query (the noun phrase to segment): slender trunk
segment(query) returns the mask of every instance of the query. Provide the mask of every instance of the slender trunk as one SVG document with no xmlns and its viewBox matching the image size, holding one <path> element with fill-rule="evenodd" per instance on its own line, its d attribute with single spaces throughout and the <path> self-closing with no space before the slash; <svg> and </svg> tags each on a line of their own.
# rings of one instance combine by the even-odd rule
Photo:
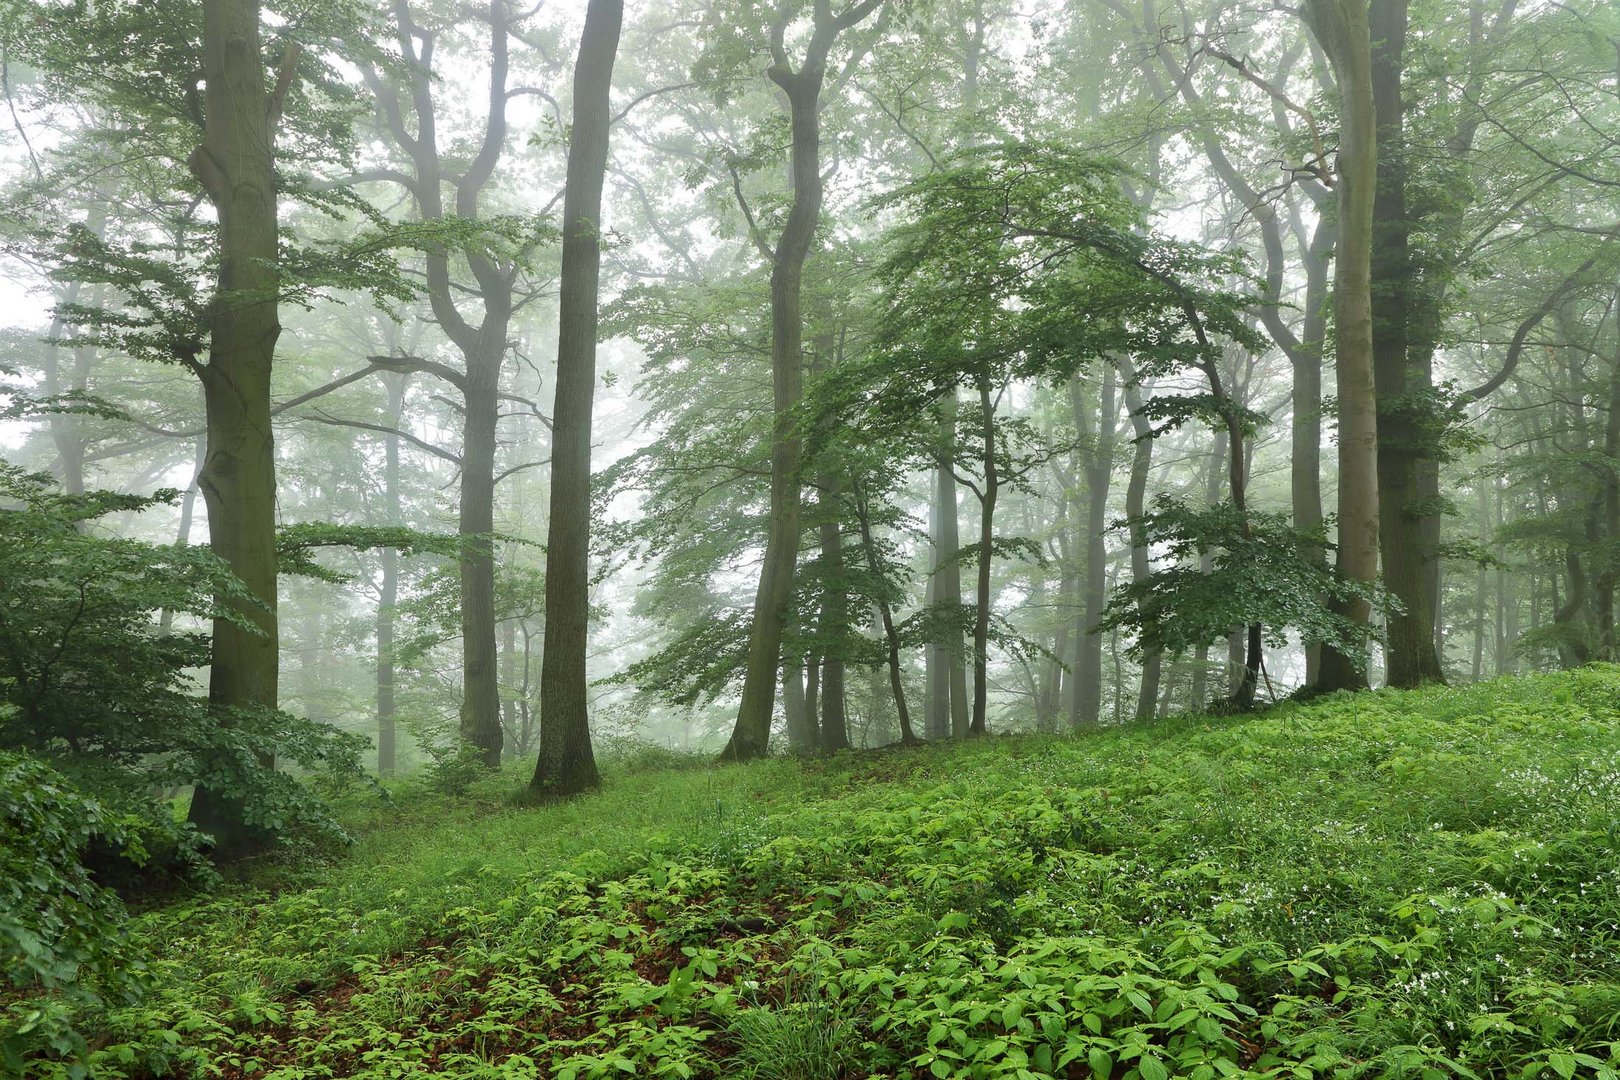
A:
<svg viewBox="0 0 1620 1080">
<path fill-rule="evenodd" d="M 1143 406 L 1142 389 L 1137 382 L 1134 368 L 1124 361 L 1123 376 L 1125 404 L 1130 417 L 1134 439 L 1133 455 L 1126 493 L 1125 512 L 1130 528 L 1132 581 L 1140 584 L 1152 573 L 1148 538 L 1140 520 L 1145 511 L 1145 497 L 1151 470 L 1153 443 L 1151 422 L 1140 413 Z M 1141 662 L 1142 668 L 1134 719 L 1145 720 L 1153 717 L 1161 680 L 1162 654 L 1158 649 L 1145 649 Z"/>
<path fill-rule="evenodd" d="M 931 639 L 924 647 L 924 688 L 922 710 L 925 735 L 931 741 L 949 736 L 949 659 L 943 642 Z M 940 570 L 942 555 L 939 540 L 939 531 L 942 514 L 941 502 L 936 496 L 938 487 L 937 475 L 941 470 L 937 469 L 930 485 L 928 530 L 930 541 L 928 570 L 924 590 L 924 610 L 933 613 L 937 608 L 937 576 Z"/>
<path fill-rule="evenodd" d="M 1322 363 L 1326 340 L 1331 254 L 1337 238 L 1336 222 L 1326 215 L 1318 220 L 1306 256 L 1306 288 L 1299 349 L 1290 356 L 1293 378 L 1291 394 L 1291 499 L 1293 522 L 1298 529 L 1316 529 L 1322 525 L 1321 465 L 1323 434 L 1322 411 Z M 1319 671 L 1321 655 L 1319 642 L 1305 642 L 1305 685 L 1315 684 Z M 1312 545 L 1303 554 L 1309 561 L 1324 562 L 1327 554 L 1320 546 Z"/>
<path fill-rule="evenodd" d="M 1371 586 L 1376 580 L 1379 549 L 1376 392 L 1373 367 L 1370 283 L 1373 203 L 1377 170 L 1376 127 L 1366 0 L 1306 0 L 1304 13 L 1335 71 L 1341 98 L 1341 127 L 1337 174 L 1339 235 L 1335 271 L 1336 372 L 1339 413 L 1338 571 L 1348 579 Z M 1367 686 L 1364 657 L 1324 647 L 1316 690 L 1363 689 Z M 1358 623 L 1368 623 L 1372 609 L 1366 600 L 1339 605 L 1339 613 Z"/>
<path fill-rule="evenodd" d="M 494 554 L 493 542 L 495 489 L 494 468 L 497 447 L 498 377 L 501 358 L 499 350 L 492 355 L 468 358 L 468 376 L 465 400 L 463 462 L 459 508 L 461 627 L 463 667 L 463 693 L 459 729 L 461 740 L 478 751 L 480 759 L 490 769 L 500 765 L 504 737 L 500 726 Z M 492 345 L 504 352 L 504 341 Z"/>
<path fill-rule="evenodd" d="M 983 432 L 982 451 L 982 465 L 984 486 L 981 509 L 973 651 L 974 686 L 972 719 L 968 734 L 972 736 L 987 734 L 987 669 L 991 590 L 991 573 L 994 513 L 1000 486 L 995 443 L 994 405 L 988 384 L 981 384 L 978 391 Z"/>
<path fill-rule="evenodd" d="M 767 73 L 787 97 L 790 116 L 790 152 L 794 199 L 774 253 L 771 279 L 773 427 L 769 526 L 761 574 L 755 597 L 745 677 L 736 722 L 721 758 L 742 761 L 767 754 L 784 625 L 791 600 L 800 539 L 800 477 L 801 440 L 794 414 L 803 387 L 801 277 L 820 216 L 823 188 L 820 164 L 819 100 L 827 55 L 840 28 L 819 15 L 803 66 L 795 73 L 780 55 Z"/>
<path fill-rule="evenodd" d="M 966 738 L 971 727 L 970 704 L 967 688 L 966 662 L 960 618 L 962 611 L 961 565 L 957 557 L 961 550 L 956 478 L 949 467 L 943 466 L 936 471 L 936 496 L 940 509 L 938 550 L 942 565 L 936 576 L 936 603 L 949 620 L 951 628 L 945 644 L 946 664 L 946 694 L 949 716 L 948 732 L 954 738 Z M 957 400 L 954 391 L 942 402 L 940 437 L 941 461 L 953 462 L 956 451 Z"/>
<path fill-rule="evenodd" d="M 449 454 L 461 468 L 461 485 L 458 530 L 461 538 L 460 581 L 463 687 L 458 734 L 488 768 L 499 767 L 503 746 L 499 707 L 493 539 L 496 439 L 501 370 L 507 349 L 516 268 L 473 244 L 459 250 L 475 281 L 481 312 L 478 323 L 469 322 L 457 305 L 458 290 L 451 278 L 449 249 L 430 242 L 425 255 L 426 295 L 436 322 L 464 359 L 464 373 L 443 375 L 462 394 L 463 442 L 459 457 Z M 406 185 L 424 222 L 446 220 L 444 197 L 447 180 L 438 145 L 433 60 L 438 34 L 415 23 L 408 0 L 393 0 L 396 43 L 408 70 L 409 107 L 415 118 L 415 133 L 406 134 L 398 90 L 371 70 L 366 76 L 390 122 L 395 142 L 412 161 L 414 175 Z M 489 74 L 485 130 L 472 159 L 454 180 L 454 217 L 468 222 L 479 218 L 479 202 L 505 146 L 510 8 L 507 0 L 487 0 Z"/>
<path fill-rule="evenodd" d="M 219 263 L 210 319 L 209 358 L 204 367 L 195 356 L 182 358 L 199 374 L 204 389 L 208 450 L 199 484 L 208 510 L 211 548 L 242 582 L 253 601 L 226 601 L 239 618 L 214 620 L 208 699 L 219 709 L 275 709 L 278 683 L 276 500 L 270 393 L 271 367 L 280 330 L 277 212 L 273 157 L 274 118 L 262 60 L 258 0 L 203 0 L 203 66 L 206 120 L 202 141 L 189 161 L 215 209 L 219 224 Z M 190 807 L 189 821 L 214 838 L 216 852 L 227 857 L 260 847 L 268 839 L 263 828 L 247 825 L 242 800 L 198 785 Z"/>
<path fill-rule="evenodd" d="M 1487 614 L 1489 577 L 1486 564 L 1482 561 L 1477 569 L 1475 603 L 1474 636 L 1471 669 L 1471 680 L 1478 682 L 1482 677 Z M 1478 523 L 1482 544 L 1489 534 L 1490 524 L 1490 500 L 1485 484 L 1485 475 L 1482 469 L 1477 486 Z"/>
<path fill-rule="evenodd" d="M 498 623 L 500 713 L 503 735 L 503 744 L 509 745 L 512 753 L 519 755 L 527 754 L 530 749 L 519 740 L 515 689 L 517 680 L 517 619 L 507 618 Z"/>
<path fill-rule="evenodd" d="M 827 643 L 822 675 L 822 711 L 820 733 L 820 748 L 827 751 L 849 749 L 844 642 L 850 632 L 840 522 L 840 483 L 835 473 L 823 472 L 817 477 L 822 501 L 819 534 L 823 580 L 819 623 L 822 640 Z"/>
<path fill-rule="evenodd" d="M 546 570 L 546 607 L 540 692 L 540 750 L 531 788 L 565 796 L 597 786 L 600 780 L 590 739 L 587 664 L 589 579 L 591 436 L 595 378 L 601 239 L 601 206 L 609 143 L 611 78 L 622 25 L 623 0 L 590 0 L 574 75 L 574 99 L 563 216 L 558 356 L 552 438 L 551 497 Z"/>
<path fill-rule="evenodd" d="M 380 776 L 392 776 L 397 772 L 396 667 L 393 654 L 398 596 L 399 554 L 395 548 L 386 548 L 381 552 L 382 576 L 376 620 L 376 714 L 378 737 L 377 769 Z M 389 435 L 385 439 L 384 483 L 385 525 L 402 526 L 400 482 L 400 449 L 398 436 Z M 388 397 L 390 425 L 397 429 L 403 420 L 406 383 L 405 376 L 385 376 Z"/>
<path fill-rule="evenodd" d="M 1211 455 L 1207 460 L 1207 469 L 1205 479 L 1205 503 L 1212 506 L 1220 501 L 1220 479 L 1225 470 L 1228 448 L 1228 437 L 1225 431 L 1218 431 L 1213 435 Z M 1209 701 L 1206 685 L 1209 666 L 1209 645 L 1201 644 L 1195 651 L 1194 665 L 1191 674 L 1190 711 L 1197 712 L 1203 709 Z M 1213 559 L 1211 553 L 1205 552 L 1200 554 L 1200 572 L 1207 575 L 1213 570 Z"/>
<path fill-rule="evenodd" d="M 1117 371 L 1113 364 L 1104 360 L 1095 441 L 1084 456 L 1086 515 L 1084 519 L 1086 556 L 1082 615 L 1078 630 L 1077 713 L 1072 719 L 1076 725 L 1095 725 L 1099 720 L 1102 692 L 1102 637 L 1096 632 L 1106 601 L 1106 517 L 1116 436 L 1116 403 Z M 1086 408 L 1077 380 L 1071 382 L 1070 392 L 1077 425 L 1081 425 Z"/>
<path fill-rule="evenodd" d="M 890 687 L 893 695 L 903 745 L 913 745 L 920 741 L 913 730 L 903 684 L 900 641 L 887 597 L 880 592 L 877 608 L 886 644 Z M 869 509 L 864 494 L 857 488 L 855 496 L 862 545 L 868 568 L 874 582 L 880 581 L 880 562 L 871 530 Z"/>
</svg>

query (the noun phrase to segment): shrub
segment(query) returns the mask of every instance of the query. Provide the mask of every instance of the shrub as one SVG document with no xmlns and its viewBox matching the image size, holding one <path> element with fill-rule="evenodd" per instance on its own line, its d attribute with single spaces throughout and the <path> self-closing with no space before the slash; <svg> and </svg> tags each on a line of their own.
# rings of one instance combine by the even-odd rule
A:
<svg viewBox="0 0 1620 1080">
<path fill-rule="evenodd" d="M 130 997 L 138 987 L 145 967 L 132 953 L 124 931 L 125 911 L 117 896 L 93 880 L 82 859 L 92 842 L 104 845 L 131 861 L 144 862 L 139 819 L 113 811 L 74 787 L 61 773 L 30 755 L 0 750 L 0 973 L 7 988 L 30 993 L 30 997 L 10 1000 L 0 1012 L 0 1063 L 15 1074 L 27 1053 L 46 1049 L 63 1055 L 83 1050 L 83 1041 L 69 1021 L 70 1010 L 83 1011 Z"/>
<path fill-rule="evenodd" d="M 99 491 L 76 495 L 57 492 L 48 479 L 0 462 L 0 749 L 25 750 L 72 773 L 94 774 L 94 790 L 158 823 L 145 792 L 203 782 L 222 796 L 242 801 L 247 825 L 271 833 L 305 830 L 337 832 L 319 801 L 290 775 L 261 766 L 266 757 L 287 761 L 306 769 L 355 768 L 360 739 L 274 709 L 219 709 L 201 694 L 189 672 L 209 663 L 210 637 L 198 627 L 207 620 L 228 619 L 249 625 L 227 604 L 252 600 L 246 589 L 210 551 L 191 545 L 156 545 L 98 534 L 95 522 L 111 513 L 140 511 L 174 498 L 174 491 L 139 497 Z M 190 860 L 183 835 L 170 834 L 179 864 Z"/>
</svg>

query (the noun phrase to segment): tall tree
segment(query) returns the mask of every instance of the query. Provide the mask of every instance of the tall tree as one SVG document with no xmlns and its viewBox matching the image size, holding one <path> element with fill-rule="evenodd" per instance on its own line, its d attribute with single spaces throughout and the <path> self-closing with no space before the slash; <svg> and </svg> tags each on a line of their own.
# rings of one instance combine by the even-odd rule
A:
<svg viewBox="0 0 1620 1080">
<path fill-rule="evenodd" d="M 800 464 L 802 445 L 795 415 L 803 380 L 801 287 L 803 270 L 820 219 L 823 191 L 820 146 L 820 96 L 829 56 L 839 35 L 862 22 L 880 8 L 885 0 L 864 0 L 835 15 L 830 0 L 813 0 L 812 27 L 802 63 L 795 71 L 787 51 L 786 35 L 800 5 L 784 3 L 771 29 L 769 78 L 783 91 L 789 108 L 792 205 L 772 255 L 771 298 L 771 357 L 774 412 L 771 464 L 770 516 L 763 563 L 752 612 L 746 672 L 735 726 L 721 757 L 738 761 L 762 757 L 767 753 L 787 610 L 791 600 L 800 539 Z"/>
<path fill-rule="evenodd" d="M 208 511 L 211 547 L 252 594 L 249 602 L 224 599 L 238 617 L 214 620 L 209 685 L 209 701 L 223 708 L 276 708 L 278 684 L 276 498 L 270 388 L 272 362 L 280 332 L 277 198 L 273 150 L 275 126 L 300 50 L 288 45 L 274 93 L 265 83 L 258 0 L 203 0 L 204 134 L 188 162 L 219 217 L 219 252 L 216 287 L 208 318 L 209 354 L 205 364 L 196 356 L 184 358 L 202 381 L 206 408 L 207 452 L 199 482 Z M 230 794 L 200 783 L 188 811 L 191 822 L 215 838 L 216 850 L 228 854 L 247 849 L 263 840 L 244 819 L 242 802 Z"/>
<path fill-rule="evenodd" d="M 1370 267 L 1377 171 L 1376 123 L 1367 0 L 1306 0 L 1303 14 L 1333 68 L 1339 89 L 1341 130 L 1336 177 L 1339 228 L 1335 261 L 1335 364 L 1339 410 L 1338 571 L 1347 580 L 1370 585 L 1377 579 L 1379 548 L 1376 397 L 1374 373 Z M 1364 659 L 1324 646 L 1315 689 L 1325 691 L 1367 687 Z M 1368 622 L 1371 604 L 1360 595 L 1348 594 L 1339 611 L 1358 624 Z"/>
<path fill-rule="evenodd" d="M 402 242 L 423 248 L 426 290 L 434 320 L 462 357 L 462 369 L 416 358 L 371 358 L 389 370 L 427 373 L 451 385 L 458 394 L 463 443 L 458 453 L 435 445 L 423 447 L 455 465 L 460 473 L 458 530 L 464 539 L 459 581 L 463 672 L 460 734 L 492 769 L 502 754 L 494 558 L 495 492 L 504 474 L 496 471 L 501 400 L 509 397 L 501 383 L 514 313 L 534 296 L 518 288 L 525 262 L 541 234 L 530 222 L 480 220 L 508 136 L 507 109 L 516 92 L 511 86 L 510 39 L 516 28 L 510 0 L 489 0 L 475 16 L 488 27 L 487 94 L 479 132 L 468 157 L 445 149 L 441 127 L 443 85 L 436 55 L 449 27 L 421 16 L 409 0 L 393 0 L 391 7 L 394 41 L 404 61 L 404 86 L 374 65 L 361 69 L 376 99 L 383 130 L 406 160 L 410 173 L 383 167 L 360 177 L 390 181 L 406 189 L 426 230 L 402 232 Z M 463 257 L 472 281 L 454 280 L 452 258 Z"/>
<path fill-rule="evenodd" d="M 1386 676 L 1389 685 L 1407 687 L 1444 679 L 1435 647 L 1433 596 L 1427 566 L 1437 557 L 1424 525 L 1435 513 L 1425 505 L 1420 479 L 1436 452 L 1426 435 L 1425 415 L 1432 410 L 1426 369 L 1414 379 L 1408 298 L 1417 288 L 1410 248 L 1403 90 L 1404 56 L 1408 26 L 1408 0 L 1372 0 L 1369 8 L 1370 68 L 1376 117 L 1377 175 L 1373 212 L 1370 284 L 1372 349 L 1377 398 L 1379 525 L 1384 583 L 1401 604 L 1387 619 Z"/>
<path fill-rule="evenodd" d="M 564 207 L 557 378 L 553 419 L 551 497 L 546 570 L 546 612 L 540 694 L 540 753 L 530 787 L 550 794 L 572 794 L 600 783 L 590 741 L 586 663 L 589 607 L 590 469 L 601 252 L 601 203 L 608 153 L 611 81 L 623 17 L 623 0 L 590 0 L 574 75 L 574 117 L 571 131 Z"/>
</svg>

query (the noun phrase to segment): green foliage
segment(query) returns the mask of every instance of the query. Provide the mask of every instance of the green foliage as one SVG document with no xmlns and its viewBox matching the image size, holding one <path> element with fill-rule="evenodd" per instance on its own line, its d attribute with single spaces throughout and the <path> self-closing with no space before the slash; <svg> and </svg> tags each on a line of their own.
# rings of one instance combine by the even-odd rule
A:
<svg viewBox="0 0 1620 1080">
<path fill-rule="evenodd" d="M 1233 626 L 1263 625 L 1269 645 L 1283 647 L 1292 628 L 1308 641 L 1326 643 L 1351 657 L 1364 657 L 1377 626 L 1345 618 L 1330 605 L 1361 597 L 1380 609 L 1389 602 L 1382 592 L 1341 578 L 1319 553 L 1331 549 L 1322 530 L 1295 529 L 1284 515 L 1251 511 L 1243 513 L 1229 503 L 1200 508 L 1168 496 L 1160 496 L 1153 511 L 1130 523 L 1141 528 L 1147 541 L 1163 552 L 1163 565 L 1142 579 L 1121 585 L 1111 599 L 1098 632 L 1122 628 L 1134 633 L 1133 655 L 1156 649 L 1177 657 L 1225 638 Z M 1201 555 L 1211 558 L 1208 572 L 1201 568 Z"/>
<path fill-rule="evenodd" d="M 263 758 L 275 757 L 309 770 L 353 770 L 360 740 L 276 710 L 218 710 L 201 694 L 190 673 L 209 663 L 209 637 L 197 627 L 202 620 L 244 621 L 230 603 L 252 603 L 250 594 L 206 548 L 187 545 L 157 545 L 102 535 L 98 519 L 116 512 L 137 512 L 175 499 L 172 490 L 141 497 L 99 491 L 73 496 L 56 491 L 48 479 L 0 462 L 0 749 L 23 749 L 52 761 L 116 807 L 145 821 L 147 842 L 157 862 L 183 874 L 195 869 L 197 837 L 176 827 L 167 808 L 154 803 L 151 792 L 205 781 L 212 789 L 243 799 L 250 824 L 274 831 L 303 827 L 332 836 L 336 829 L 312 794 L 291 775 L 262 767 Z"/>
<path fill-rule="evenodd" d="M 278 527 L 277 534 L 278 573 L 303 575 L 331 583 L 345 583 L 353 580 L 353 575 L 324 566 L 316 560 L 315 553 L 322 548 L 368 549 L 394 548 L 402 555 L 434 554 L 458 558 L 466 541 L 456 535 L 429 533 L 401 526 L 369 526 L 320 522 L 305 522 Z"/>
<path fill-rule="evenodd" d="M 93 879 L 82 859 L 92 841 L 114 847 L 135 862 L 146 858 L 139 837 L 139 823 L 81 792 L 68 779 L 31 755 L 0 750 L 0 976 L 4 976 L 0 994 L 0 1065 L 13 1075 L 22 1069 L 24 1056 L 46 1051 L 61 1055 L 81 1054 L 86 1044 L 70 1020 L 75 1012 L 91 1013 L 107 1004 L 127 1004 L 140 983 L 146 966 L 130 949 L 124 926 L 125 912 L 116 896 Z"/>
<path fill-rule="evenodd" d="M 139 917 L 137 940 L 166 943 L 144 1004 L 107 1011 L 86 1066 L 111 1080 L 170 1070 L 284 1077 L 418 1075 L 604 1077 L 915 1075 L 945 1078 L 1428 1076 L 1612 1077 L 1620 1061 L 1620 773 L 1620 669 L 1594 668 L 1570 675 L 1328 699 L 1255 717 L 1125 727 L 1076 738 L 997 740 L 822 761 L 638 774 L 584 801 L 529 810 L 447 803 L 419 788 L 374 811 L 362 855 L 306 888 L 181 904 Z M 67 1068 L 45 1057 L 32 1063 L 44 1077 Z"/>
</svg>

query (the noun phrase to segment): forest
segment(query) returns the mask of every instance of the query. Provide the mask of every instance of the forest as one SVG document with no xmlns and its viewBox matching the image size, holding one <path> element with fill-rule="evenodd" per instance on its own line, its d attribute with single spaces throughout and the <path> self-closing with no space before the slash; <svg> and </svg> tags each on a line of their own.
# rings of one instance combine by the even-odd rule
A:
<svg viewBox="0 0 1620 1080">
<path fill-rule="evenodd" d="M 1589 0 L 0 0 L 0 1075 L 51 1078 L 759 1078 L 1594 1078 L 1620 1076 L 1620 5 Z"/>
</svg>

